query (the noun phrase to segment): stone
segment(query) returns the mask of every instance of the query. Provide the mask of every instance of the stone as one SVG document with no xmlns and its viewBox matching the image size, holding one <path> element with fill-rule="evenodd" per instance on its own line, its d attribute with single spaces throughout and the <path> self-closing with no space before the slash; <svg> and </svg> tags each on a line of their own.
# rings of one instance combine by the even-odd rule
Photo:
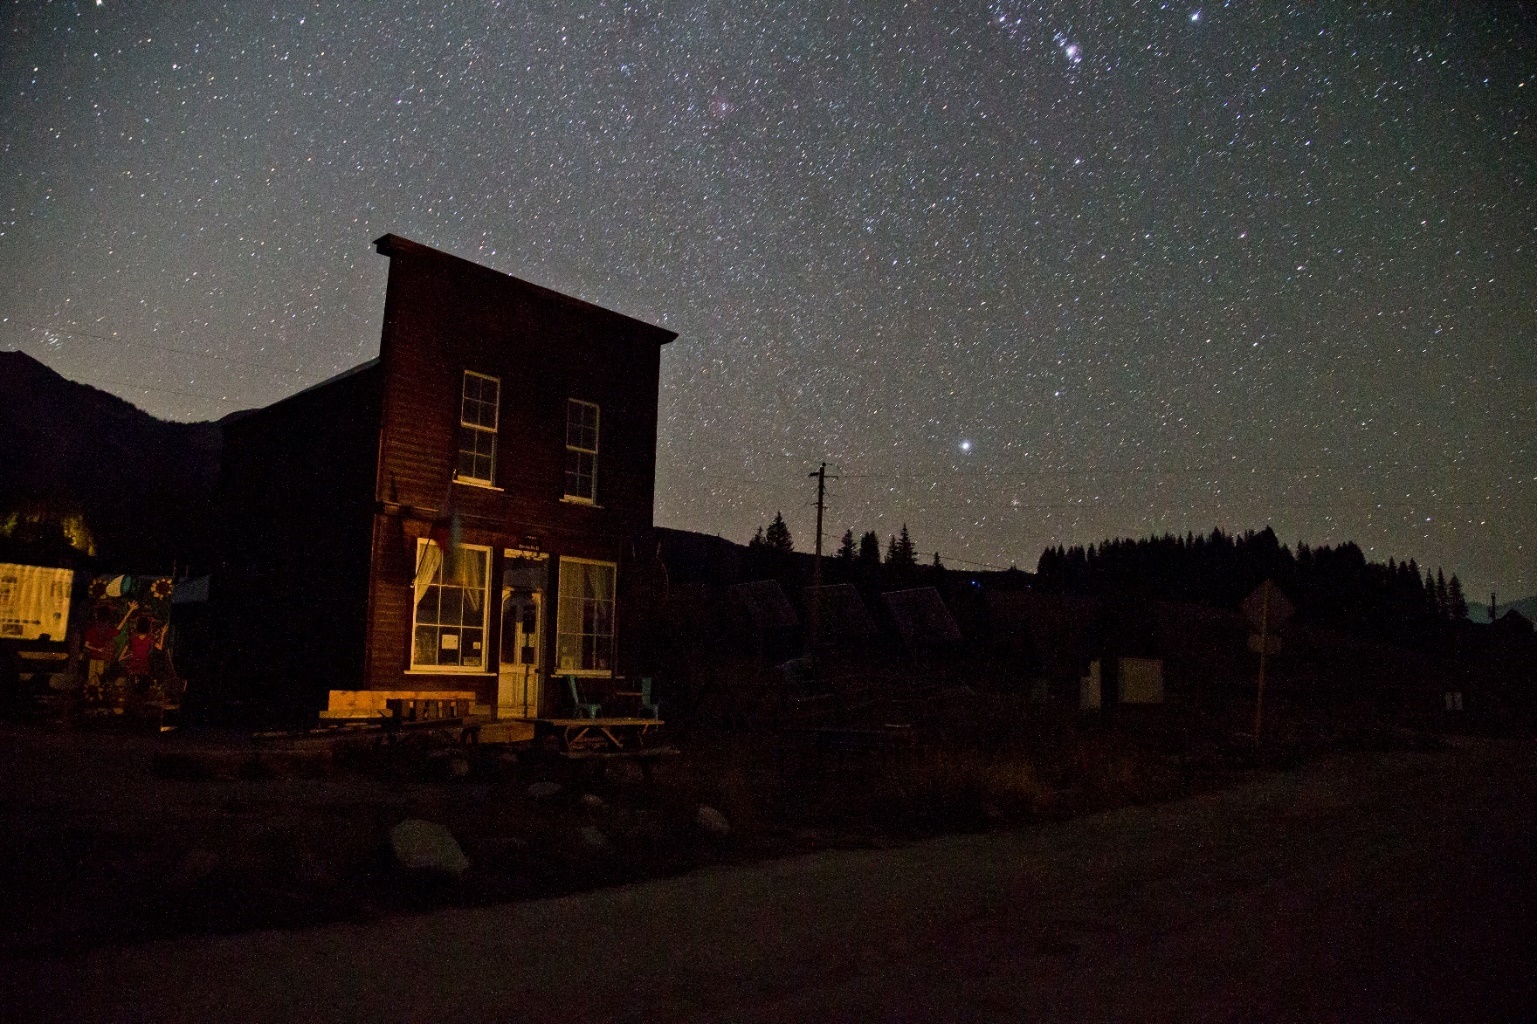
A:
<svg viewBox="0 0 1537 1024">
<path fill-rule="evenodd" d="M 391 847 L 398 863 L 407 869 L 429 871 L 458 876 L 469 867 L 469 862 L 454 836 L 442 825 L 419 819 L 407 819 L 396 825 L 390 832 Z"/>
<path fill-rule="evenodd" d="M 448 759 L 446 766 L 446 775 L 452 779 L 462 779 L 468 777 L 471 772 L 471 764 L 465 757 L 456 755 Z"/>
<path fill-rule="evenodd" d="M 605 849 L 609 844 L 608 838 L 604 832 L 595 826 L 588 825 L 582 828 L 579 833 L 584 844 L 588 847 L 596 850 Z"/>
<path fill-rule="evenodd" d="M 696 825 L 707 834 L 719 838 L 729 835 L 731 828 L 729 821 L 721 812 L 709 806 L 701 805 L 696 814 Z"/>
<path fill-rule="evenodd" d="M 578 802 L 580 806 L 587 810 L 595 812 L 600 812 L 606 808 L 606 802 L 600 797 L 595 794 L 588 793 L 581 796 Z"/>
<path fill-rule="evenodd" d="M 560 784 L 548 781 L 538 781 L 529 785 L 526 791 L 528 796 L 532 799 L 541 801 L 551 799 L 563 792 L 563 788 Z"/>
<path fill-rule="evenodd" d="M 168 879 L 169 884 L 174 888 L 192 888 L 208 880 L 220 865 L 220 859 L 217 854 L 203 848 L 192 848 L 179 861 Z"/>
</svg>

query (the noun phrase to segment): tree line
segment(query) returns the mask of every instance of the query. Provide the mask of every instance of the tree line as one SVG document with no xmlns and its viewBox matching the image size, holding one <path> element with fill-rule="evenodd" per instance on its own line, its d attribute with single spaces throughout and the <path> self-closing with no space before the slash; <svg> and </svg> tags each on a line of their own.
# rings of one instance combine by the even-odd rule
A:
<svg viewBox="0 0 1537 1024">
<path fill-rule="evenodd" d="M 857 539 L 853 528 L 845 530 L 836 549 L 824 557 L 823 570 L 824 584 L 847 583 L 886 589 L 935 583 L 945 569 L 937 550 L 928 564 L 922 564 L 907 525 L 903 523 L 899 533 L 889 535 L 883 551 L 879 535 L 873 530 L 864 531 Z M 793 557 L 796 553 L 792 535 L 780 512 L 772 521 L 758 530 L 748 544 L 748 573 L 755 578 L 772 578 L 803 583 Z"/>
<path fill-rule="evenodd" d="M 1411 637 L 1429 625 L 1467 620 L 1469 608 L 1458 576 L 1421 570 L 1415 560 L 1370 562 L 1355 542 L 1318 546 L 1298 542 L 1295 551 L 1279 542 L 1271 527 L 1234 536 L 1215 528 L 1211 534 L 1106 540 L 1097 545 L 1045 548 L 1038 563 L 1035 586 L 1053 591 L 1080 594 L 1128 593 L 1136 596 L 1234 607 L 1264 579 L 1272 579 L 1293 599 L 1302 620 L 1399 639 Z"/>
</svg>

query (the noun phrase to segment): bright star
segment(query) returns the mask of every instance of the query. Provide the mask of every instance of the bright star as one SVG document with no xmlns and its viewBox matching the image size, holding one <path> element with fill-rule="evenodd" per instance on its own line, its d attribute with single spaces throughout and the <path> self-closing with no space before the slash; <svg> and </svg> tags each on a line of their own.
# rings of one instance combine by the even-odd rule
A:
<svg viewBox="0 0 1537 1024">
<path fill-rule="evenodd" d="M 1070 64 L 1077 65 L 1082 61 L 1082 52 L 1080 46 L 1075 42 L 1071 42 L 1065 34 L 1057 31 L 1054 35 L 1054 40 L 1059 47 Z"/>
<path fill-rule="evenodd" d="M 966 453 L 970 453 L 974 444 L 969 440 L 962 440 L 959 445 L 961 452 Z"/>
</svg>

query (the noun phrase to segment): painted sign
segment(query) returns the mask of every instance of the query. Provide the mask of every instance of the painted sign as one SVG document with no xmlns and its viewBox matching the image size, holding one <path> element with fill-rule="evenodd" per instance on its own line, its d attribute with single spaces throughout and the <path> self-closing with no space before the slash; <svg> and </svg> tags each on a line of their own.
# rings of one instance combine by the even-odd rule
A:
<svg viewBox="0 0 1537 1024">
<path fill-rule="evenodd" d="M 0 563 L 0 639 L 31 641 L 45 640 L 64 641 L 68 630 L 73 570 L 6 563 Z"/>
</svg>

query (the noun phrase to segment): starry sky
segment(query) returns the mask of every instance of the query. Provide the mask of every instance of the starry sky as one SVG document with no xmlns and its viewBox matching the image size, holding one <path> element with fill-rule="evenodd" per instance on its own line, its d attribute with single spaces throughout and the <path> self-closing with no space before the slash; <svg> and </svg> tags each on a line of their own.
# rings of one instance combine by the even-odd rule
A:
<svg viewBox="0 0 1537 1024">
<path fill-rule="evenodd" d="M 1274 527 L 1284 543 L 1358 541 L 1371 558 L 1407 557 L 1460 574 L 1472 599 L 1537 591 L 1537 15 L 1528 3 L 968 1 L 929 4 L 797 2 L 130 3 L 17 3 L 4 16 L 0 66 L 0 349 L 20 350 L 167 418 L 203 419 L 270 402 L 376 354 L 387 263 L 369 241 L 391 231 L 680 332 L 663 354 L 656 522 L 744 539 L 782 508 L 800 549 L 810 549 L 816 463 L 830 462 L 828 532 L 910 529 L 919 550 L 954 565 L 1033 566 L 1042 546 L 1135 534 Z"/>
</svg>

